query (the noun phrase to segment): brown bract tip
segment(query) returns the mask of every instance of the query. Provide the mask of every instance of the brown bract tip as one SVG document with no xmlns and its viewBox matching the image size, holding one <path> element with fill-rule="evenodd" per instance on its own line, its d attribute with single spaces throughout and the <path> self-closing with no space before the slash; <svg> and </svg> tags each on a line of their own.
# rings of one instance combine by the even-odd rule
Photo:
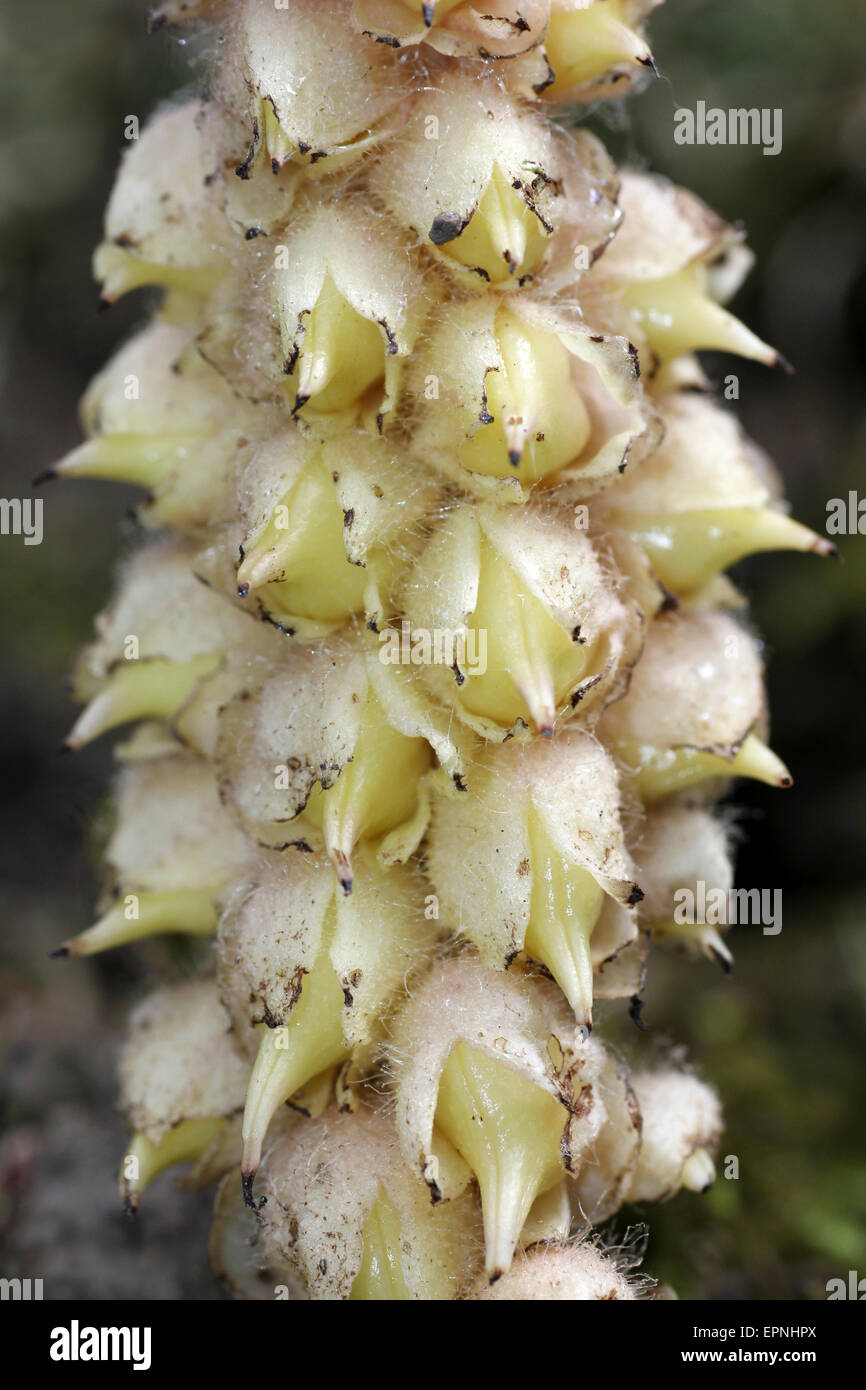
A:
<svg viewBox="0 0 866 1390">
<path fill-rule="evenodd" d="M 258 1208 L 253 1193 L 253 1184 L 257 1170 L 242 1172 L 242 1188 L 244 1204 L 257 1213 Z"/>
</svg>

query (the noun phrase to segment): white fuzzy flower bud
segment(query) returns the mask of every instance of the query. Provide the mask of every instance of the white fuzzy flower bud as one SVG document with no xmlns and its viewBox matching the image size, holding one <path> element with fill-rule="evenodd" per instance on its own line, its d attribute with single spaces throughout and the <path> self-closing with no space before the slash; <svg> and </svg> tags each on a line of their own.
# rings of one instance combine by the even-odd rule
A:
<svg viewBox="0 0 866 1390">
<path fill-rule="evenodd" d="M 669 803 L 652 808 L 634 852 L 645 896 L 640 908 L 641 922 L 652 931 L 654 939 L 696 947 L 728 971 L 732 965 L 732 957 L 719 932 L 727 923 L 727 900 L 734 878 L 726 831 L 723 824 L 702 808 Z M 695 918 L 697 900 L 709 895 L 721 896 L 725 905 L 712 922 Z M 691 894 L 691 911 L 684 911 L 678 895 Z"/>
<path fill-rule="evenodd" d="M 213 169 L 210 152 L 200 130 L 202 105 L 196 100 L 179 107 L 166 109 L 154 116 L 124 156 L 106 212 L 104 240 L 94 257 L 94 275 L 101 282 L 103 302 L 110 303 L 129 291 L 142 285 L 157 285 L 195 295 L 207 294 L 230 267 L 231 236 L 209 182 Z"/>
<path fill-rule="evenodd" d="M 469 1192 L 450 1203 L 432 1205 L 424 1183 L 406 1167 L 390 1121 L 380 1113 L 364 1108 L 352 1114 L 327 1113 L 293 1130 L 268 1151 L 261 1173 L 261 1188 L 266 1200 L 260 1212 L 264 1250 L 274 1267 L 286 1270 L 314 1300 L 450 1300 L 457 1296 L 466 1277 L 477 1266 L 479 1231 L 476 1205 Z"/>
<path fill-rule="evenodd" d="M 511 743 L 478 755 L 471 772 L 469 797 L 438 797 L 428 845 L 428 870 L 447 919 L 473 942 L 486 964 L 502 971 L 520 952 L 546 966 L 563 990 L 581 1025 L 592 1023 L 593 973 L 637 937 L 635 915 L 626 909 L 640 898 L 619 817 L 619 790 L 613 761 L 589 735 L 575 731 L 549 742 Z"/>
<path fill-rule="evenodd" d="M 484 1218 L 487 1276 L 493 1278 L 508 1268 L 521 1231 L 536 1197 L 560 1183 L 566 1171 L 578 1169 L 604 1122 L 604 1110 L 593 1089 L 605 1057 L 600 1045 L 582 1036 L 557 988 L 541 980 L 488 971 L 472 958 L 462 957 L 437 965 L 417 984 L 391 1029 L 391 1067 L 396 1098 L 396 1127 L 406 1159 L 425 1179 L 436 1199 L 458 1196 L 472 1174 L 478 1180 Z"/>
<path fill-rule="evenodd" d="M 107 731 L 136 719 L 167 720 L 178 737 L 199 751 L 210 752 L 215 738 L 217 712 L 258 669 L 282 655 L 284 637 L 268 624 L 256 621 L 199 581 L 191 568 L 195 553 L 186 543 L 160 540 L 137 552 L 126 566 L 115 601 L 97 619 L 97 636 L 80 656 L 75 675 L 76 696 L 89 702 L 66 740 L 69 747 L 78 748 Z"/>
<path fill-rule="evenodd" d="M 126 1206 L 134 1210 L 145 1186 L 162 1169 L 177 1162 L 200 1158 L 222 1135 L 227 1119 L 243 1106 L 249 1067 L 234 1049 L 229 1036 L 229 1022 L 212 980 L 201 979 L 156 991 L 139 1004 L 130 1018 L 120 1066 L 124 1113 L 134 1133 L 122 1166 L 121 1186 Z"/>
<path fill-rule="evenodd" d="M 733 294 L 749 270 L 752 258 L 742 244 L 742 231 L 728 225 L 694 195 L 658 177 L 633 171 L 623 172 L 619 199 L 624 218 L 614 240 L 581 284 L 581 304 L 590 321 L 602 324 L 607 331 L 625 334 L 639 347 L 643 371 L 651 375 L 658 364 L 700 348 L 728 351 L 775 366 L 780 356 L 720 305 Z"/>
<path fill-rule="evenodd" d="M 528 299 L 488 297 L 451 306 L 447 321 L 435 326 L 414 356 L 408 388 L 420 414 L 412 451 L 451 476 L 461 485 L 500 500 L 522 496 L 522 488 L 556 473 L 560 482 L 578 478 L 587 492 L 621 472 L 638 440 L 649 441 L 651 419 L 638 382 L 637 366 L 626 339 L 593 334 L 581 321 Z"/>
<path fill-rule="evenodd" d="M 422 517 L 435 507 L 439 490 L 435 476 L 397 456 L 389 443 L 360 430 L 346 431 L 318 446 L 289 424 L 262 443 L 244 472 L 238 488 L 238 508 L 245 527 L 237 584 L 241 594 L 251 591 L 277 623 L 304 637 L 328 632 L 358 612 L 376 629 L 387 615 L 389 595 L 401 566 L 408 560 L 411 538 Z"/>
<path fill-rule="evenodd" d="M 155 934 L 172 931 L 206 935 L 215 930 L 221 896 L 235 878 L 249 869 L 256 850 L 228 816 L 220 801 L 212 769 L 207 762 L 187 753 L 171 757 L 131 764 L 123 769 L 115 788 L 116 822 L 104 856 L 111 875 L 110 892 L 104 895 L 105 913 L 96 924 L 52 954 L 87 955 Z"/>
<path fill-rule="evenodd" d="M 248 0 L 242 6 L 224 66 L 218 96 L 230 106 L 239 102 L 239 89 L 248 94 L 249 149 L 237 170 L 244 179 L 261 164 L 276 174 L 291 161 L 317 172 L 330 172 L 358 160 L 400 124 L 411 73 L 388 48 L 353 34 L 348 13 L 349 0 L 335 0 L 325 6 L 318 0 L 291 0 L 291 5 L 277 7 L 269 0 Z"/>
<path fill-rule="evenodd" d="M 563 1245 L 541 1245 L 516 1258 L 510 1269 L 493 1284 L 481 1278 L 464 1297 L 471 1300 L 506 1301 L 608 1301 L 633 1300 L 640 1296 L 640 1286 L 627 1278 L 614 1256 L 587 1242 Z"/>
<path fill-rule="evenodd" d="M 569 281 L 574 279 L 576 245 L 582 246 L 587 262 L 610 240 L 618 221 L 616 173 L 600 143 L 586 133 L 562 136 L 538 121 L 532 113 L 495 86 L 480 94 L 475 76 L 468 70 L 456 70 L 418 97 L 404 131 L 386 150 L 371 172 L 371 185 L 397 220 L 411 228 L 427 249 L 468 287 L 480 292 L 488 283 L 501 287 L 520 286 L 548 265 L 567 264 Z"/>
<path fill-rule="evenodd" d="M 358 406 L 368 398 L 380 422 L 393 407 L 406 358 L 413 350 L 425 307 L 425 285 L 399 230 L 358 198 L 333 205 L 317 203 L 295 217 L 286 236 L 286 258 L 272 272 L 272 295 L 282 337 L 286 379 L 283 389 L 295 412 L 332 415 Z"/>
<path fill-rule="evenodd" d="M 447 717 L 437 720 L 417 688 L 393 668 L 384 666 L 366 644 L 343 637 L 319 648 L 293 647 L 292 662 L 268 677 L 258 689 L 252 686 L 221 712 L 217 754 L 222 788 L 252 836 L 275 847 L 298 841 L 324 846 L 347 893 L 352 888 L 352 850 L 361 839 L 377 840 L 384 863 L 405 859 L 417 848 L 429 818 L 427 777 L 436 753 L 453 777 L 461 772 L 455 751 L 446 733 Z"/>
<path fill-rule="evenodd" d="M 685 612 L 657 618 L 650 628 L 642 657 L 635 669 L 627 696 L 604 712 L 597 733 L 635 777 L 640 796 L 646 801 L 707 783 L 712 793 L 726 777 L 751 776 L 772 786 L 789 787 L 792 776 L 760 739 L 766 724 L 766 703 L 758 642 L 726 613 Z"/>
<path fill-rule="evenodd" d="M 126 344 L 92 382 L 82 402 L 81 415 L 89 439 L 66 455 L 50 472 L 57 477 L 101 477 L 145 486 L 152 496 L 143 513 L 148 525 L 194 530 L 204 529 L 231 516 L 233 479 L 248 456 L 250 440 L 267 427 L 269 416 L 264 409 L 255 410 L 235 394 L 221 375 L 197 355 L 186 327 L 157 321 Z"/>
<path fill-rule="evenodd" d="M 269 857 L 253 880 L 239 882 L 219 927 L 219 986 L 240 1047 L 256 1060 L 247 1097 L 244 1130 L 243 1174 L 248 1190 L 258 1166 L 263 1141 L 274 1112 L 316 1076 L 352 1060 L 357 1072 L 369 1065 L 371 1044 L 380 1037 L 387 1009 L 409 973 L 433 949 L 438 927 L 424 916 L 424 884 L 417 871 L 402 866 L 383 869 L 369 850 L 357 854 L 352 896 L 341 893 L 328 862 L 291 851 Z"/>
<path fill-rule="evenodd" d="M 622 597 L 586 535 L 574 529 L 573 513 L 548 507 L 500 508 L 482 504 L 457 506 L 439 525 L 409 575 L 401 597 L 401 606 L 413 628 L 457 635 L 454 658 L 424 667 L 424 676 L 435 695 L 473 729 L 489 738 L 500 739 L 527 725 L 544 734 L 573 714 L 583 719 L 623 693 L 643 637 L 637 608 Z"/>
<path fill-rule="evenodd" d="M 782 549 L 809 550 L 828 555 L 835 550 L 830 542 L 792 520 L 778 503 L 778 483 L 769 460 L 745 436 L 733 416 L 705 396 L 683 391 L 660 401 L 660 413 L 665 432 L 660 444 L 634 469 L 613 483 L 593 504 L 593 519 L 600 527 L 619 526 L 645 552 L 654 575 L 665 592 L 696 601 L 718 573 L 745 556 L 759 551 Z"/>
<path fill-rule="evenodd" d="M 594 101 L 600 98 L 623 96 L 647 70 L 656 67 L 643 33 L 643 20 L 660 0 L 550 0 L 549 22 L 541 44 L 509 67 L 505 80 L 525 97 L 539 96 L 550 102 Z"/>
<path fill-rule="evenodd" d="M 633 1084 L 642 1117 L 642 1139 L 639 1160 L 629 1186 L 627 1200 L 631 1202 L 660 1201 L 670 1197 L 682 1186 L 702 1192 L 712 1184 L 715 1176 L 712 1155 L 722 1130 L 721 1108 L 715 1090 L 690 1073 L 667 1068 L 662 1070 L 634 1073 Z"/>
</svg>

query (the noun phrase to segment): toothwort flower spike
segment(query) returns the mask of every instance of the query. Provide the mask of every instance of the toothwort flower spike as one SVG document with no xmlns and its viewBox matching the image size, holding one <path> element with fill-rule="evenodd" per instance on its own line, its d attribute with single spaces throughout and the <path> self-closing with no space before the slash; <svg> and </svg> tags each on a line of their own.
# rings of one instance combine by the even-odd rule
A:
<svg viewBox="0 0 866 1390">
<path fill-rule="evenodd" d="M 191 1163 L 187 1184 L 220 1183 L 210 1245 L 216 1268 L 240 1297 L 259 1297 L 263 1275 L 296 1299 L 618 1300 L 655 1296 L 632 1251 L 607 1249 L 593 1229 L 623 1206 L 710 1186 L 722 1123 L 719 1099 L 682 1061 L 631 1065 L 600 1038 L 597 1000 L 638 1017 L 654 945 L 677 945 L 731 967 L 725 919 L 682 918 L 679 899 L 731 892 L 730 838 L 713 804 L 740 775 L 787 787 L 792 776 L 769 746 L 761 651 L 725 569 L 757 550 L 831 551 L 826 542 L 787 516 L 774 470 L 708 390 L 696 353 L 713 348 L 773 365 L 782 359 L 724 307 L 751 263 L 741 235 L 692 195 L 648 173 L 615 169 L 601 143 L 560 107 L 620 94 L 657 71 L 644 28 L 651 0 L 404 0 L 165 0 L 150 26 L 216 25 L 204 95 L 156 111 L 121 164 L 94 264 L 104 306 L 147 286 L 163 295 L 152 318 L 97 375 L 81 406 L 85 438 L 49 471 L 54 478 L 94 477 L 139 485 L 146 541 L 130 558 L 73 676 L 83 709 L 66 742 L 73 749 L 125 726 L 98 918 L 52 954 L 74 958 L 172 931 L 214 940 L 215 970 L 154 992 L 133 1011 L 121 1064 L 122 1101 L 132 1134 L 121 1164 L 121 1200 L 131 1213 L 164 1168 Z"/>
</svg>

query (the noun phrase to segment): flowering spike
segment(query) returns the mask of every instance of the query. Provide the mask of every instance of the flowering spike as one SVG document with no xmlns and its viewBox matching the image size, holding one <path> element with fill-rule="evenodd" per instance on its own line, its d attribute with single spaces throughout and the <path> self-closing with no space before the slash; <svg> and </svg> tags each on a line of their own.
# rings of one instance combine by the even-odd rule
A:
<svg viewBox="0 0 866 1390">
<path fill-rule="evenodd" d="M 106 303 L 140 284 L 163 291 L 154 315 L 101 372 L 83 400 L 84 440 L 49 475 L 121 478 L 148 490 L 138 516 L 154 537 L 133 556 L 76 669 L 74 747 L 123 722 L 141 721 L 118 749 L 117 814 L 96 923 L 60 949 L 78 955 L 171 929 L 215 936 L 215 974 L 156 992 L 134 1012 L 121 1066 L 124 1109 L 134 1138 L 122 1172 L 128 1206 L 163 1165 L 194 1157 L 191 1186 L 223 1178 L 213 1225 L 213 1262 L 240 1296 L 383 1301 L 502 1298 L 586 1301 L 646 1296 L 629 1253 L 604 1249 L 589 1229 L 634 1203 L 709 1184 L 722 1120 L 714 1091 L 670 1062 L 633 1075 L 601 1042 L 597 1000 L 622 1001 L 636 1023 L 656 943 L 679 942 L 729 967 L 725 912 L 700 911 L 704 890 L 727 903 L 733 878 L 725 824 L 708 809 L 739 774 L 786 786 L 791 776 L 770 748 L 761 654 L 726 568 L 759 549 L 832 549 L 787 516 L 774 470 L 717 403 L 695 353 L 707 347 L 781 360 L 726 308 L 752 262 L 741 235 L 691 194 L 645 172 L 617 171 L 599 140 L 556 105 L 619 94 L 656 68 L 643 32 L 651 0 L 168 0 L 154 21 L 213 24 L 201 96 L 158 111 L 123 157 L 94 263 Z"/>
</svg>

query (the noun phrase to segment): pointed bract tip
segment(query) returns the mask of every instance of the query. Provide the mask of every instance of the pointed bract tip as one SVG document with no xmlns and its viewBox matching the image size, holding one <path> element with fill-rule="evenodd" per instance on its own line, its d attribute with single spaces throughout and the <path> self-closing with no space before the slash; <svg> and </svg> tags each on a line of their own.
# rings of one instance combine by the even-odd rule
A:
<svg viewBox="0 0 866 1390">
<path fill-rule="evenodd" d="M 123 1212 L 126 1217 L 133 1218 L 137 1216 L 139 1209 L 140 1193 L 125 1189 L 122 1200 L 122 1206 Z"/>
<path fill-rule="evenodd" d="M 794 375 L 796 370 L 792 364 L 785 357 L 782 353 L 776 351 L 774 358 L 773 365 L 782 369 L 786 375 Z"/>
<path fill-rule="evenodd" d="M 716 1176 L 715 1166 L 711 1156 L 705 1148 L 697 1148 L 687 1159 L 683 1167 L 681 1180 L 682 1186 L 696 1193 L 704 1194 L 711 1189 L 714 1184 Z"/>
<path fill-rule="evenodd" d="M 340 884 L 347 897 L 352 891 L 354 876 L 351 862 L 348 855 L 342 850 L 335 848 L 331 851 L 331 858 Z"/>
<path fill-rule="evenodd" d="M 732 975 L 734 966 L 733 959 L 728 950 L 719 944 L 712 944 L 707 947 L 707 954 L 722 970 L 728 976 Z"/>
<path fill-rule="evenodd" d="M 56 469 L 52 466 L 42 471 L 35 476 L 32 481 L 32 487 L 37 488 L 48 482 L 56 479 L 58 475 Z"/>
<path fill-rule="evenodd" d="M 48 957 L 54 959 L 69 957 L 72 953 L 69 946 L 66 944 L 62 944 L 62 945 L 48 952 Z"/>
<path fill-rule="evenodd" d="M 838 547 L 830 540 L 816 534 L 812 547 L 813 552 L 825 557 L 832 558 L 839 558 L 840 553 Z"/>
<path fill-rule="evenodd" d="M 513 468 L 519 467 L 522 457 L 522 451 L 517 449 L 508 449 L 508 456 L 509 462 Z"/>
<path fill-rule="evenodd" d="M 633 1023 L 642 1031 L 648 1031 L 648 1025 L 641 1015 L 645 1005 L 645 1001 L 638 995 L 633 995 L 629 1001 L 629 1015 Z"/>
</svg>

